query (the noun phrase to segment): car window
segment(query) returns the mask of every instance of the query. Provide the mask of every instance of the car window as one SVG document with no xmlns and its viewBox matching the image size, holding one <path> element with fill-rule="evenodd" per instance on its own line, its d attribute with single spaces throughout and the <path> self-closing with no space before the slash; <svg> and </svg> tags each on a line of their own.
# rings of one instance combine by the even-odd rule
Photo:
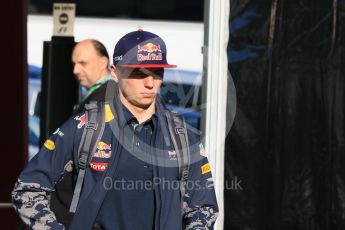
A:
<svg viewBox="0 0 345 230">
<path fill-rule="evenodd" d="M 38 92 L 36 99 L 36 101 L 34 107 L 34 115 L 40 117 L 40 109 L 41 101 L 40 103 L 41 99 L 41 92 Z"/>
<path fill-rule="evenodd" d="M 39 117 L 30 115 L 29 118 L 29 144 L 36 146 L 40 145 L 39 144 L 40 126 L 40 121 Z"/>
</svg>

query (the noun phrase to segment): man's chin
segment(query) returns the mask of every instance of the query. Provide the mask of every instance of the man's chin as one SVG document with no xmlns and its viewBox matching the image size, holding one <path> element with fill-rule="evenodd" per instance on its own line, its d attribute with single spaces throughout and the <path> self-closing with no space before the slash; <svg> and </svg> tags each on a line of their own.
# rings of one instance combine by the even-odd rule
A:
<svg viewBox="0 0 345 230">
<path fill-rule="evenodd" d="M 91 88 L 92 87 L 88 84 L 84 82 L 80 82 L 79 84 L 83 87 L 87 89 Z"/>
<path fill-rule="evenodd" d="M 145 109 L 149 108 L 152 104 L 153 102 L 154 104 L 154 99 L 152 98 L 142 98 L 139 100 L 132 101 L 132 103 L 131 104 L 135 106 L 140 108 Z"/>
<path fill-rule="evenodd" d="M 139 106 L 144 107 L 148 107 L 155 101 L 151 99 L 149 99 L 151 100 L 147 99 L 145 100 L 141 100 L 138 104 Z"/>
</svg>

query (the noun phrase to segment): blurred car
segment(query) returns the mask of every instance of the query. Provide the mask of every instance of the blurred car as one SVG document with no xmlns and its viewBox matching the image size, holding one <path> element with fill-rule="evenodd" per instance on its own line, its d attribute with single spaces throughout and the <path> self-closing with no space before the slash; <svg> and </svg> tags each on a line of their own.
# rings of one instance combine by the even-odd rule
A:
<svg viewBox="0 0 345 230">
<path fill-rule="evenodd" d="M 41 81 L 41 68 L 37 67 L 38 66 L 29 65 L 28 68 L 29 77 L 28 82 L 28 123 L 29 129 L 28 133 L 29 137 L 29 144 L 28 149 L 29 157 L 28 155 L 29 160 L 39 151 L 39 147 L 40 125 L 40 103 Z"/>
<path fill-rule="evenodd" d="M 164 100 L 168 108 L 182 115 L 185 119 L 187 123 L 194 128 L 200 129 L 201 107 L 201 94 L 202 72 L 173 69 L 165 69 L 164 77 L 161 89 L 160 94 Z"/>
<path fill-rule="evenodd" d="M 39 150 L 39 143 L 40 125 L 40 121 L 38 116 L 35 116 L 29 115 L 29 148 L 28 146 L 29 157 L 28 155 L 29 161 Z"/>
<path fill-rule="evenodd" d="M 41 79 L 41 70 L 43 70 L 39 67 L 34 65 L 28 65 L 28 69 L 29 79 Z"/>
</svg>

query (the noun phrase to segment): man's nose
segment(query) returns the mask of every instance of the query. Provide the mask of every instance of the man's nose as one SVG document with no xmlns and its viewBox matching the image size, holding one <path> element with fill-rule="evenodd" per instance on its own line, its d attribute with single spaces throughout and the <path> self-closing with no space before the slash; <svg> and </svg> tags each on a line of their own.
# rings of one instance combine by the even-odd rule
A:
<svg viewBox="0 0 345 230">
<path fill-rule="evenodd" d="M 80 71 L 80 69 L 76 63 L 73 68 L 73 72 L 76 76 Z"/>
<path fill-rule="evenodd" d="M 148 76 L 144 79 L 144 83 L 145 87 L 149 88 L 153 88 L 154 83 L 154 79 L 153 76 Z"/>
</svg>

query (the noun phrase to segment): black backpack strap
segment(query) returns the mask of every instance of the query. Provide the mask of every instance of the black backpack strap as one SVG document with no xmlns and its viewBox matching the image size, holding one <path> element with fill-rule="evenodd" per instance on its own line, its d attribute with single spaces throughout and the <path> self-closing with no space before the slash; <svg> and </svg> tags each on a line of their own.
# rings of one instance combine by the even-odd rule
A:
<svg viewBox="0 0 345 230">
<path fill-rule="evenodd" d="M 189 148 L 188 135 L 185 120 L 181 116 L 174 112 L 166 111 L 166 115 L 171 138 L 177 155 L 179 170 L 180 181 L 181 203 L 181 208 L 183 211 L 183 204 L 185 193 L 185 185 L 188 178 L 190 163 L 190 152 Z"/>
<path fill-rule="evenodd" d="M 163 116 L 158 116 L 159 123 L 161 124 L 165 124 L 165 122 L 164 117 L 167 110 L 166 111 L 166 107 L 164 101 L 159 94 L 158 94 L 156 98 L 156 106 L 157 112 L 163 115 Z M 162 128 L 162 131 L 165 143 L 166 146 L 169 147 L 171 146 L 169 135 L 166 125 L 164 125 L 160 128 Z"/>
<path fill-rule="evenodd" d="M 98 142 L 104 130 L 104 116 L 103 109 L 98 109 L 97 101 L 91 101 L 90 104 L 85 105 L 86 122 L 82 137 L 79 144 L 78 153 L 79 158 L 78 163 L 79 170 L 78 175 L 77 181 L 76 183 L 72 200 L 70 207 L 70 212 L 75 213 L 78 203 L 84 179 L 86 166 L 88 166 L 92 159 L 92 155 L 95 151 Z"/>
<path fill-rule="evenodd" d="M 107 84 L 105 96 L 105 102 L 111 103 L 113 101 L 114 97 L 118 95 L 118 87 L 117 82 L 113 79 L 111 79 L 107 81 Z"/>
</svg>

